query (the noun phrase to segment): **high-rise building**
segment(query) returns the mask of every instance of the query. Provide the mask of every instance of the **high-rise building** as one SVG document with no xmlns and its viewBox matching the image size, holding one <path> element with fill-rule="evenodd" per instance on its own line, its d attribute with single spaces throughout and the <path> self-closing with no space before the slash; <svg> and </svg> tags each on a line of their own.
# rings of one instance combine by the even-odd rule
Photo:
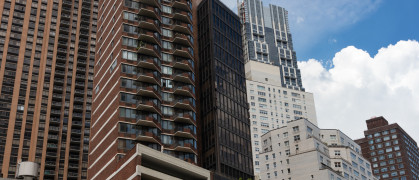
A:
<svg viewBox="0 0 419 180">
<path fill-rule="evenodd" d="M 238 6 L 239 15 L 243 24 L 243 44 L 245 61 L 257 61 L 277 66 L 281 74 L 280 83 L 281 87 L 304 91 L 302 83 L 300 70 L 298 69 L 296 53 L 293 48 L 292 38 L 288 22 L 288 13 L 284 8 L 274 5 L 264 6 L 262 0 L 241 0 Z"/>
<path fill-rule="evenodd" d="M 92 127 L 90 139 L 89 164 L 89 179 L 103 179 L 115 177 L 122 162 L 130 163 L 132 159 L 123 160 L 127 153 L 135 147 L 148 147 L 190 163 L 198 164 L 197 134 L 195 61 L 194 54 L 193 22 L 192 2 L 188 0 L 161 1 L 157 0 L 125 0 L 119 1 L 99 0 L 99 7 L 97 55 L 96 57 L 93 100 Z M 136 146 L 140 143 L 145 146 Z"/>
<path fill-rule="evenodd" d="M 391 124 L 383 117 L 375 117 L 366 121 L 367 127 L 368 128 L 364 133 L 365 137 L 356 141 L 362 148 L 363 156 L 371 161 L 374 175 L 379 176 L 380 179 L 389 180 L 419 180 L 419 153 L 416 141 L 405 132 L 397 123 Z"/>
<path fill-rule="evenodd" d="M 246 88 L 240 19 L 235 13 L 218 0 L 203 0 L 197 9 L 198 13 L 198 21 L 199 65 L 199 71 L 200 105 L 199 107 L 201 120 L 202 144 L 202 164 L 204 168 L 211 170 L 215 172 L 214 179 L 235 179 L 242 178 L 244 179 L 253 178 L 251 143 L 249 118 L 246 94 Z"/>
<path fill-rule="evenodd" d="M 261 179 L 276 179 L 281 180 L 285 179 L 300 180 L 314 179 L 329 180 L 360 179 L 365 180 L 376 180 L 372 173 L 371 163 L 362 156 L 360 146 L 339 130 L 331 129 L 319 129 L 316 125 L 305 119 L 300 119 L 291 121 L 285 126 L 270 131 L 262 136 L 262 152 L 260 153 Z"/>
<path fill-rule="evenodd" d="M 245 66 L 246 71 L 247 95 L 250 107 L 251 132 L 254 167 L 254 171 L 256 175 L 260 172 L 261 164 L 259 152 L 262 152 L 261 136 L 271 130 L 287 125 L 287 122 L 294 120 L 303 118 L 308 120 L 315 125 L 317 125 L 317 121 L 313 94 L 307 92 L 285 88 L 281 86 L 280 79 L 281 75 L 279 69 L 275 66 L 255 61 L 248 61 Z"/>
<path fill-rule="evenodd" d="M 0 4 L 0 63 L 0 160 L 1 178 L 14 177 L 17 170 L 17 164 L 22 161 L 38 162 L 40 170 L 39 179 L 86 179 L 88 157 L 93 81 L 93 69 L 95 53 L 97 11 L 98 5 L 96 0 L 3 0 Z"/>
</svg>

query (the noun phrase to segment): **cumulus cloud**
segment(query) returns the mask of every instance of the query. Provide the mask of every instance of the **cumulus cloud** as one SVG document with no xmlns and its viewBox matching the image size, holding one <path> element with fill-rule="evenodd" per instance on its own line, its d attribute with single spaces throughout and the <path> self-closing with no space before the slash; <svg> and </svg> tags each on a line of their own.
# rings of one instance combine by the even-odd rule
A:
<svg viewBox="0 0 419 180">
<path fill-rule="evenodd" d="M 415 139 L 419 142 L 419 131 L 416 130 L 419 125 L 419 42 L 411 40 L 408 41 L 399 41 L 397 44 L 386 47 L 380 49 L 377 54 L 373 57 L 367 52 L 352 46 L 343 49 L 334 56 L 333 61 L 333 67 L 330 69 L 324 67 L 320 61 L 314 59 L 304 62 L 299 62 L 299 66 L 301 70 L 304 85 L 307 90 L 314 93 L 319 125 L 322 128 L 336 128 L 341 130 L 353 138 L 359 138 L 363 136 L 363 132 L 366 128 L 365 120 L 375 116 L 384 116 L 391 124 L 396 122 L 400 125 Z"/>
</svg>

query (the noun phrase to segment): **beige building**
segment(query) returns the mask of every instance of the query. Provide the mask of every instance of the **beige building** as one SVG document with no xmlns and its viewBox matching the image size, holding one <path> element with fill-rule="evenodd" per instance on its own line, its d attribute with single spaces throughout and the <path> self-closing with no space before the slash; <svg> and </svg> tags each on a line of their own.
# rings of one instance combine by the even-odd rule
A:
<svg viewBox="0 0 419 180">
<path fill-rule="evenodd" d="M 288 121 L 302 118 L 307 119 L 314 124 L 317 124 L 317 122 L 313 94 L 307 92 L 285 88 L 281 84 L 281 72 L 279 67 L 272 65 L 254 61 L 250 61 L 246 63 L 247 94 L 250 107 L 251 130 L 252 138 L 252 146 L 254 166 L 254 170 L 256 175 L 260 172 L 260 158 L 258 153 L 262 151 L 261 136 L 269 131 L 286 125 Z"/>
<path fill-rule="evenodd" d="M 372 180 L 376 179 L 372 174 L 371 166 L 370 162 L 363 157 L 360 151 L 361 147 L 339 130 L 325 130 L 319 129 L 316 125 L 305 119 L 289 121 L 286 126 L 272 130 L 262 136 L 262 150 L 260 154 L 260 165 L 261 169 L 260 176 L 261 179 L 270 179 L 305 180 L 309 179 L 318 180 L 341 180 L 345 179 L 358 180 Z"/>
</svg>

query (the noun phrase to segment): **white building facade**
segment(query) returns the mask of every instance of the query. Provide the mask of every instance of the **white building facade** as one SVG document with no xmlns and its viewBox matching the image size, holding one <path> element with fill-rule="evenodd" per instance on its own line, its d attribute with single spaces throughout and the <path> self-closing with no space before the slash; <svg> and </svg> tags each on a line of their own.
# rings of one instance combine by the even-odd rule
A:
<svg viewBox="0 0 419 180">
<path fill-rule="evenodd" d="M 262 152 L 261 136 L 271 130 L 287 125 L 287 122 L 297 119 L 304 118 L 317 125 L 317 122 L 313 94 L 303 91 L 285 88 L 281 86 L 281 74 L 280 69 L 276 66 L 254 61 L 250 61 L 246 63 L 247 94 L 248 98 L 251 124 L 252 144 L 254 167 L 255 176 L 260 172 L 260 159 L 259 152 Z"/>
<path fill-rule="evenodd" d="M 289 121 L 287 125 L 270 131 L 262 136 L 262 149 L 259 155 L 260 163 L 260 179 L 297 180 L 342 180 L 346 179 L 353 180 L 375 180 L 376 178 L 372 175 L 371 164 L 362 155 L 360 146 L 339 130 L 324 130 L 320 129 L 313 123 L 305 119 Z"/>
</svg>

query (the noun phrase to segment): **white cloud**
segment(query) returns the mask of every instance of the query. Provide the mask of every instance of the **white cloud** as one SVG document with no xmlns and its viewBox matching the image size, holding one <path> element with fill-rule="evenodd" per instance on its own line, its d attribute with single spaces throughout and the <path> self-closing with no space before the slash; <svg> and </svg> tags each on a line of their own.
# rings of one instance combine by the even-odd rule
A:
<svg viewBox="0 0 419 180">
<path fill-rule="evenodd" d="M 416 127 L 419 127 L 419 42 L 410 40 L 408 41 L 400 41 L 396 44 L 380 49 L 377 55 L 372 57 L 367 52 L 352 46 L 343 49 L 334 56 L 332 69 L 328 70 L 317 60 L 312 59 L 306 62 L 299 62 L 299 66 L 301 70 L 304 85 L 307 90 L 314 93 L 319 125 L 322 128 L 327 128 L 340 129 L 353 138 L 359 138 L 363 136 L 363 132 L 366 128 L 365 120 L 375 116 L 383 116 L 391 123 L 397 122 L 400 125 L 415 139 L 419 142 L 419 132 Z"/>
</svg>

